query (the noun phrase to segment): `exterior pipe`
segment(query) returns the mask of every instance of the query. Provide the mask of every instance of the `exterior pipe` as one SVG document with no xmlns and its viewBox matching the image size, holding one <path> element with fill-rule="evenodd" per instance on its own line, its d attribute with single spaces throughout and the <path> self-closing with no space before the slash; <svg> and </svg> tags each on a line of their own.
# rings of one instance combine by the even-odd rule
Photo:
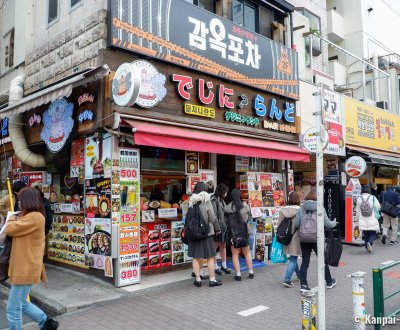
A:
<svg viewBox="0 0 400 330">
<path fill-rule="evenodd" d="M 23 127 L 22 114 L 16 114 L 9 119 L 9 134 L 14 150 L 15 155 L 25 164 L 34 168 L 46 166 L 44 158 L 42 154 L 36 154 L 29 150 L 25 136 L 22 127 Z M 11 81 L 9 95 L 9 105 L 17 102 L 23 98 L 23 86 L 25 78 L 23 74 L 15 78 Z"/>
</svg>

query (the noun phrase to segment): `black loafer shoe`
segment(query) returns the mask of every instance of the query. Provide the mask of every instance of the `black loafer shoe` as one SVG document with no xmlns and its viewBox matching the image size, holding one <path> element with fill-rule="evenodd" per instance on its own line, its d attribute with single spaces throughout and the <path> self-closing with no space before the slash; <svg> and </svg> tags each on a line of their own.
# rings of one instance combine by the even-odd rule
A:
<svg viewBox="0 0 400 330">
<path fill-rule="evenodd" d="M 248 275 L 249 279 L 254 279 L 254 273 L 249 273 L 249 277 Z"/>
<path fill-rule="evenodd" d="M 221 270 L 226 274 L 231 274 L 231 270 L 228 268 L 221 267 Z"/>
<path fill-rule="evenodd" d="M 201 281 L 196 281 L 195 279 L 194 284 L 196 287 L 201 287 L 201 283 L 202 285 Z"/>
<path fill-rule="evenodd" d="M 215 269 L 215 273 L 218 275 L 222 275 L 222 271 L 219 269 Z"/>
<path fill-rule="evenodd" d="M 235 280 L 240 281 L 241 281 L 242 277 L 241 279 L 241 276 L 235 275 L 234 278 Z"/>
<path fill-rule="evenodd" d="M 223 285 L 222 284 L 222 282 L 220 281 L 210 281 L 209 283 L 209 287 L 214 287 Z"/>
</svg>

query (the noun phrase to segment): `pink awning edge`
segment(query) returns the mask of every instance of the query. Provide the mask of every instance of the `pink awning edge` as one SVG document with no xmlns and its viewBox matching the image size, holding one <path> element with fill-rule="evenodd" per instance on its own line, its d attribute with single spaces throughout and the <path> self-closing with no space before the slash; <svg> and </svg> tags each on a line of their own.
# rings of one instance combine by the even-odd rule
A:
<svg viewBox="0 0 400 330">
<path fill-rule="evenodd" d="M 136 144 L 140 145 L 204 152 L 232 155 L 274 159 L 307 162 L 310 162 L 310 154 L 306 151 L 294 145 L 245 137 L 202 131 L 174 126 L 157 124 L 124 119 L 125 122 L 136 129 L 134 136 Z"/>
</svg>

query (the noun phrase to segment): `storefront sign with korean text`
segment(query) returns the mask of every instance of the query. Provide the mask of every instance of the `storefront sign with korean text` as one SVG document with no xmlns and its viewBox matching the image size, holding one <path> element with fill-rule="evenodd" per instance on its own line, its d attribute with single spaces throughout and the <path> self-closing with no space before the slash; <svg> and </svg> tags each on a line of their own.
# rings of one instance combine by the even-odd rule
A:
<svg viewBox="0 0 400 330">
<path fill-rule="evenodd" d="M 19 180 L 25 182 L 25 184 L 29 187 L 31 187 L 35 185 L 36 184 L 43 184 L 44 182 L 44 172 L 39 171 L 36 171 L 32 172 L 21 172 L 20 175 Z"/>
<path fill-rule="evenodd" d="M 344 97 L 344 104 L 346 120 L 346 144 L 365 147 L 397 153 L 400 153 L 400 139 L 399 135 L 400 121 L 400 117 L 378 108 L 366 104 L 362 102 L 348 97 Z"/>
<path fill-rule="evenodd" d="M 299 95 L 297 64 L 297 54 L 290 49 L 265 37 L 234 24 L 231 22 L 181 0 L 164 0 L 161 7 L 157 2 L 148 1 L 144 2 L 131 1 L 125 2 L 112 2 L 109 19 L 111 26 L 111 32 L 109 36 L 109 44 L 115 47 L 122 48 L 186 67 L 241 83 L 267 91 L 297 100 Z M 145 13 L 153 13 L 148 17 L 144 17 Z M 121 12 L 128 14 L 120 16 Z"/>
<path fill-rule="evenodd" d="M 343 96 L 340 94 L 326 89 L 324 90 L 323 103 L 324 108 L 323 115 L 324 127 L 328 134 L 329 138 L 328 144 L 323 153 L 341 156 L 345 156 L 346 152 L 345 151 L 344 123 L 343 106 Z"/>
<path fill-rule="evenodd" d="M 11 142 L 11 138 L 9 136 L 9 119 L 7 118 L 5 118 L 0 121 L 1 137 L 0 142 L 0 146 L 1 145 Z"/>
</svg>

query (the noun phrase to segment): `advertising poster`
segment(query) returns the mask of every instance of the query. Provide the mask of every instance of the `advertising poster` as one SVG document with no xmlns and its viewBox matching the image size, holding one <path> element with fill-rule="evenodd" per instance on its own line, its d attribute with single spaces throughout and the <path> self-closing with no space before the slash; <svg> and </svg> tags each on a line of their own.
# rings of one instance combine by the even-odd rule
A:
<svg viewBox="0 0 400 330">
<path fill-rule="evenodd" d="M 108 132 L 101 137 L 96 140 L 92 136 L 85 139 L 85 178 L 88 179 L 103 177 L 111 178 L 111 169 L 112 165 L 111 158 L 111 149 L 112 141 L 111 136 Z"/>
<path fill-rule="evenodd" d="M 349 181 L 345 191 L 346 196 L 345 199 L 345 241 L 348 243 L 363 243 L 362 234 L 360 230 L 358 221 L 356 215 L 356 210 L 357 200 L 361 195 L 361 185 L 359 179 L 355 178 L 351 178 Z"/>
<path fill-rule="evenodd" d="M 197 174 L 199 170 L 199 153 L 197 152 L 186 151 L 185 154 L 185 164 L 186 174 Z"/>
<path fill-rule="evenodd" d="M 134 255 L 124 255 L 119 257 L 119 279 L 118 281 L 120 286 L 128 285 L 131 284 L 138 283 L 140 279 L 140 264 L 139 255 L 132 254 Z"/>
<path fill-rule="evenodd" d="M 201 178 L 201 182 L 203 182 L 205 183 L 207 187 L 207 191 L 209 194 L 213 194 L 215 192 L 216 184 L 215 172 L 212 170 L 207 170 L 201 169 L 203 170 L 199 170 L 199 174 Z"/>
<path fill-rule="evenodd" d="M 400 117 L 382 109 L 372 106 L 351 98 L 344 97 L 345 120 L 346 126 L 346 144 L 358 146 L 364 146 L 369 148 L 391 152 L 400 153 L 400 137 L 398 133 L 400 125 Z"/>
<path fill-rule="evenodd" d="M 134 225 L 136 226 L 124 227 L 120 229 L 119 245 L 120 255 L 124 255 L 139 254 L 140 244 L 139 235 L 139 231 L 140 229 L 138 225 Z"/>
<path fill-rule="evenodd" d="M 73 177 L 79 177 L 80 172 L 84 170 L 83 169 L 85 162 L 85 141 L 82 137 L 82 139 L 79 139 L 72 141 L 71 146 L 70 172 L 70 176 Z"/>
<path fill-rule="evenodd" d="M 143 266 L 149 268 L 149 269 L 162 267 L 166 266 L 170 266 L 172 263 L 171 231 L 171 223 L 167 223 L 147 224 L 141 227 L 140 246 L 141 262 Z M 148 266 L 144 265 L 144 260 L 147 256 L 147 265 Z"/>
<path fill-rule="evenodd" d="M 184 223 L 179 221 L 173 221 L 172 223 L 171 221 L 172 251 L 172 265 L 174 265 L 181 264 L 185 262 L 184 257 L 184 243 L 180 240 L 182 230 L 184 225 Z"/>
<path fill-rule="evenodd" d="M 44 182 L 45 177 L 45 173 L 40 171 L 34 171 L 32 172 L 20 172 L 19 180 L 25 182 L 25 184 L 29 187 L 33 187 L 37 184 L 43 184 Z"/>
<path fill-rule="evenodd" d="M 247 172 L 249 169 L 249 157 L 235 156 L 235 171 L 238 172 Z"/>
<path fill-rule="evenodd" d="M 196 183 L 201 181 L 201 176 L 199 175 L 188 175 L 187 178 L 187 193 L 189 194 L 193 192 L 194 187 L 196 184 Z"/>
<path fill-rule="evenodd" d="M 327 146 L 323 153 L 341 156 L 345 156 L 345 129 L 343 109 L 344 107 L 343 101 L 343 97 L 341 94 L 325 89 L 324 88 L 323 105 L 324 109 L 323 113 L 323 117 L 324 127 L 327 133 L 329 138 Z"/>
<path fill-rule="evenodd" d="M 239 184 L 240 190 L 248 190 L 248 180 L 247 175 L 240 175 L 239 178 Z"/>
<path fill-rule="evenodd" d="M 288 170 L 288 192 L 289 194 L 294 191 L 294 171 L 292 170 Z"/>
<path fill-rule="evenodd" d="M 251 208 L 256 208 L 261 207 L 263 206 L 262 197 L 262 192 L 259 190 L 255 190 L 253 191 L 249 191 L 249 199 L 248 201 Z"/>
<path fill-rule="evenodd" d="M 106 256 L 111 256 L 111 219 L 89 218 L 85 218 L 85 251 L 87 255 L 92 255 L 94 254 Z M 93 267 L 94 260 L 91 261 L 87 265 Z"/>
</svg>

